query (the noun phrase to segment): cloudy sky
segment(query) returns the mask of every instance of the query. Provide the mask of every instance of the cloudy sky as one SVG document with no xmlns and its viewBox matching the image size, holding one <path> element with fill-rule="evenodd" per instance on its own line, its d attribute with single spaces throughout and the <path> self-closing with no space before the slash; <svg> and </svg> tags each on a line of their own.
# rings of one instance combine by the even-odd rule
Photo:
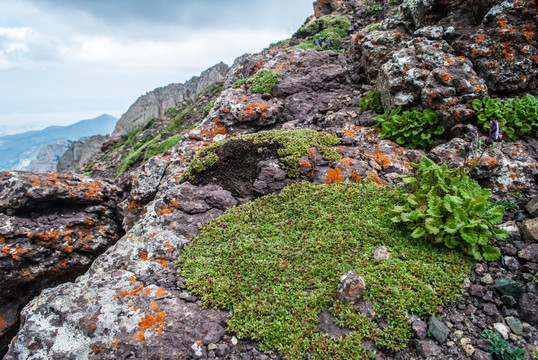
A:
<svg viewBox="0 0 538 360">
<path fill-rule="evenodd" d="M 0 135 L 26 130 L 43 128 L 48 125 L 62 125 L 93 117 L 105 112 L 118 117 L 140 96 L 153 89 L 174 82 L 183 82 L 221 60 L 230 65 L 238 55 L 260 51 L 271 43 L 289 37 L 313 13 L 311 0 L 0 0 Z"/>
</svg>

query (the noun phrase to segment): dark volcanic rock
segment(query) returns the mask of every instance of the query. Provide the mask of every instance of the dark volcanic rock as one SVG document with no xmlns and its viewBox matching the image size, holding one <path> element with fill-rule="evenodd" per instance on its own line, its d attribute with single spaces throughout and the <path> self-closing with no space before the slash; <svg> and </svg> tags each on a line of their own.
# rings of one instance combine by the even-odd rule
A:
<svg viewBox="0 0 538 360">
<path fill-rule="evenodd" d="M 84 272 L 96 257 L 102 253 L 120 237 L 122 233 L 115 207 L 115 201 L 119 189 L 108 183 L 94 180 L 80 176 L 71 176 L 55 174 L 39 175 L 27 173 L 13 172 L 0 175 L 0 239 L 2 250 L 0 254 L 0 319 L 0 345 L 5 346 L 11 328 L 16 325 L 20 308 L 43 289 L 73 279 Z"/>
</svg>

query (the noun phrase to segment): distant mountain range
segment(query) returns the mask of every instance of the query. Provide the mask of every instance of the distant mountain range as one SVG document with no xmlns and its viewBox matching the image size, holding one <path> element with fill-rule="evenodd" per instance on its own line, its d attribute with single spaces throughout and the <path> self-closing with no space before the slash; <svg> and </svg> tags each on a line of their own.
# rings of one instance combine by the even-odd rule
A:
<svg viewBox="0 0 538 360">
<path fill-rule="evenodd" d="M 110 134 L 114 129 L 118 118 L 104 114 L 93 119 L 83 120 L 68 126 L 51 126 L 42 130 L 30 131 L 18 134 L 0 137 L 0 171 L 19 170 L 26 170 L 32 160 L 36 159 L 41 145 L 50 144 L 63 140 L 77 140 L 83 137 L 87 137 L 99 134 L 103 135 Z"/>
</svg>

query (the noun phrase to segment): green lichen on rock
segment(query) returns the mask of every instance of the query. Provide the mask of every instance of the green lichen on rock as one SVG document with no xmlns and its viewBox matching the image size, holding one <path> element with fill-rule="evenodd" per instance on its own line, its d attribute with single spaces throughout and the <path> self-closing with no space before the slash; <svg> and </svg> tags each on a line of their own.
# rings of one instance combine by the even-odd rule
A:
<svg viewBox="0 0 538 360">
<path fill-rule="evenodd" d="M 309 355 L 314 359 L 352 359 L 375 358 L 374 354 L 364 349 L 363 342 L 372 341 L 378 347 L 395 350 L 403 349 L 412 336 L 407 316 L 411 314 L 433 314 L 444 304 L 460 298 L 462 291 L 461 285 L 471 267 L 462 254 L 413 239 L 409 233 L 391 222 L 389 208 L 403 201 L 399 189 L 367 183 L 320 186 L 309 183 L 294 183 L 278 194 L 270 195 L 229 210 L 222 216 L 206 225 L 199 236 L 188 245 L 178 261 L 179 272 L 189 289 L 200 298 L 204 305 L 232 310 L 228 328 L 242 338 L 250 338 L 260 342 L 260 349 L 279 352 L 289 359 L 304 359 Z M 338 300 L 336 293 L 339 276 L 351 270 L 360 274 L 366 282 L 365 299 L 371 301 L 376 315 L 372 318 L 357 312 L 353 307 Z M 324 311 L 331 311 L 338 325 L 349 329 L 349 334 L 342 338 L 334 338 L 318 332 L 318 315 Z M 392 257 L 378 262 L 372 261 L 374 250 L 380 246 L 387 247 Z"/>
<path fill-rule="evenodd" d="M 334 161 L 340 160 L 341 156 L 330 148 L 338 144 L 342 141 L 335 134 L 324 133 L 309 129 L 302 129 L 300 130 L 280 130 L 264 131 L 252 134 L 242 135 L 228 139 L 212 144 L 198 152 L 187 168 L 181 176 L 181 181 L 194 178 L 195 174 L 202 172 L 211 166 L 215 164 L 218 160 L 215 150 L 230 141 L 239 140 L 251 141 L 255 144 L 272 143 L 278 143 L 283 147 L 277 151 L 280 157 L 281 167 L 285 170 L 291 178 L 296 178 L 299 174 L 299 164 L 300 158 L 308 156 L 309 148 L 316 148 L 327 160 Z"/>
<path fill-rule="evenodd" d="M 259 93 L 261 94 L 266 93 L 270 94 L 278 81 L 278 77 L 282 75 L 271 70 L 265 69 L 261 69 L 252 76 L 250 78 L 237 81 L 234 85 L 235 88 L 245 85 L 249 85 L 249 89 L 251 93 Z"/>
</svg>

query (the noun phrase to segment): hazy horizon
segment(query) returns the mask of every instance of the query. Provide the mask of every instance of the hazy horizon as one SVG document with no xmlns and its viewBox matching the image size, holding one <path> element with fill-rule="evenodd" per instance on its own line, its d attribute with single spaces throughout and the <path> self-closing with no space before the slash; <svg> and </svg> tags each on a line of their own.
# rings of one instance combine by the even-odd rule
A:
<svg viewBox="0 0 538 360">
<path fill-rule="evenodd" d="M 98 0 L 90 2 L 79 0 L 20 0 L 16 2 L 9 0 L 0 0 L 0 79 L 0 136 L 45 128 L 52 125 L 67 125 L 106 113 L 119 118 L 139 97 L 156 88 L 173 83 L 182 83 L 221 61 L 231 65 L 237 56 L 260 51 L 271 43 L 290 37 L 313 12 L 311 0 L 284 1 L 276 0 L 270 3 L 259 0 L 248 1 L 186 0 L 179 2 L 172 0 L 157 0 L 150 3 L 139 0 Z"/>
</svg>

